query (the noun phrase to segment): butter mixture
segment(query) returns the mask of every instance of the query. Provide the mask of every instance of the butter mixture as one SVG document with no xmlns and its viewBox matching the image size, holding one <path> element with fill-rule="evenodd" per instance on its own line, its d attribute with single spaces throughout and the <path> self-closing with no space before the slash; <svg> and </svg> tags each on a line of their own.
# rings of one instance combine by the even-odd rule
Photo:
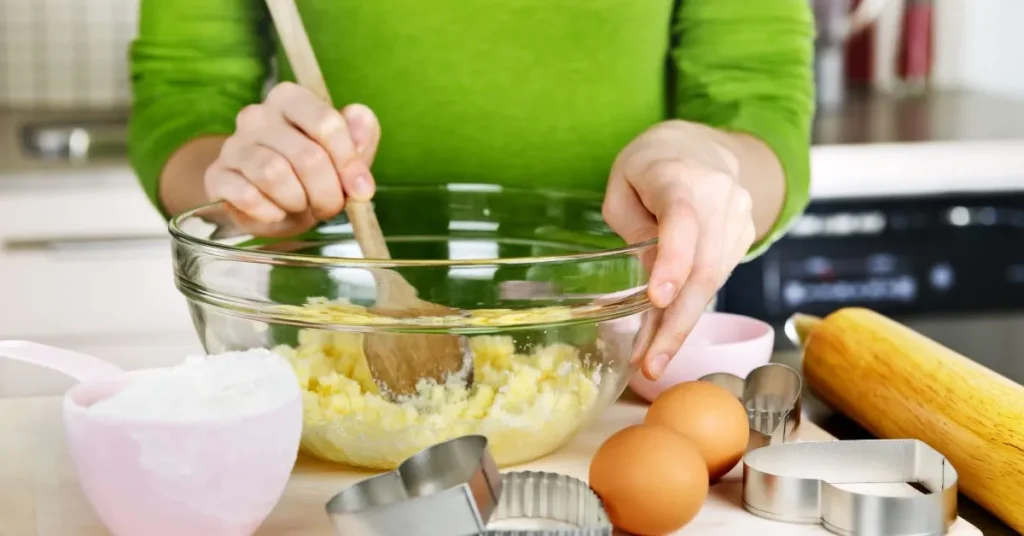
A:
<svg viewBox="0 0 1024 536">
<path fill-rule="evenodd" d="M 434 326 L 486 326 L 490 327 L 560 322 L 601 309 L 602 305 L 578 306 L 574 308 L 550 306 L 516 310 L 510 309 L 477 309 L 465 312 L 465 315 L 429 316 L 414 318 L 397 318 L 375 314 L 363 307 L 341 300 L 330 300 L 326 298 L 311 298 L 304 305 L 278 305 L 279 312 L 295 316 L 307 322 L 335 325 L 384 325 L 401 323 Z"/>
<path fill-rule="evenodd" d="M 511 336 L 480 336 L 469 338 L 474 360 L 474 384 L 468 389 L 458 381 L 445 385 L 422 381 L 417 395 L 396 403 L 383 398 L 372 378 L 362 350 L 362 335 L 358 333 L 301 330 L 296 347 L 281 346 L 273 350 L 290 360 L 303 391 L 304 421 L 302 445 L 308 453 L 327 460 L 374 469 L 393 469 L 411 455 L 427 447 L 468 433 L 488 436 L 492 456 L 503 466 L 525 462 L 549 453 L 569 440 L 594 406 L 599 394 L 599 374 L 585 367 L 575 346 L 556 344 L 536 348 L 530 353 L 517 353 Z"/>
</svg>

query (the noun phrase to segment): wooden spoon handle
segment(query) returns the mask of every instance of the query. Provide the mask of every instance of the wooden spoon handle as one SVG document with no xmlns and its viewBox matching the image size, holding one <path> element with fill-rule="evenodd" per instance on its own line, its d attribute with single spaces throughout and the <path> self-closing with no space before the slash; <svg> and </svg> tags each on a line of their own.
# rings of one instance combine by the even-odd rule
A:
<svg viewBox="0 0 1024 536">
<path fill-rule="evenodd" d="M 298 10 L 294 0 L 266 0 L 267 5 L 283 48 L 299 84 L 311 91 L 325 102 L 333 106 L 333 102 Z M 353 232 L 365 258 L 374 259 L 390 259 L 390 254 L 371 203 L 367 201 L 357 201 L 346 199 L 346 212 L 353 228 Z"/>
<path fill-rule="evenodd" d="M 352 226 L 354 235 L 361 248 L 364 257 L 370 259 L 390 259 L 391 257 L 373 208 L 370 202 L 346 199 L 346 212 Z"/>
<path fill-rule="evenodd" d="M 300 15 L 294 0 L 266 0 L 267 5 L 283 48 L 299 84 L 311 91 L 325 102 L 333 105 L 331 97 Z"/>
</svg>

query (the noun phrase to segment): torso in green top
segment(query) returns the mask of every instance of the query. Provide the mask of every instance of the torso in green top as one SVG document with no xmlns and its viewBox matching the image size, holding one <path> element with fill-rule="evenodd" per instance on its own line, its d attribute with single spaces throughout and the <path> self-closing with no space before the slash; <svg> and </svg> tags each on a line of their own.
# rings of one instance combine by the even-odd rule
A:
<svg viewBox="0 0 1024 536">
<path fill-rule="evenodd" d="M 752 133 L 766 141 L 777 153 L 786 171 L 790 196 L 782 220 L 798 212 L 806 198 L 809 126 L 813 103 L 810 65 L 813 25 L 807 0 L 296 0 L 336 104 L 362 102 L 373 108 L 381 120 L 383 136 L 374 171 L 379 183 L 464 181 L 593 190 L 603 190 L 614 157 L 638 133 L 665 118 L 676 117 Z M 152 198 L 164 161 L 184 142 L 199 135 L 232 133 L 235 115 L 245 105 L 260 100 L 274 46 L 267 11 L 262 0 L 142 0 L 140 34 L 132 49 L 134 105 L 131 134 L 132 161 Z M 292 78 L 282 60 L 280 78 Z"/>
<path fill-rule="evenodd" d="M 299 4 L 335 103 L 363 102 L 376 111 L 384 133 L 374 171 L 381 182 L 418 181 L 477 181 L 594 189 L 603 189 L 613 157 L 638 133 L 666 116 L 666 61 L 672 0 L 616 0 L 558 1 L 558 9 L 549 8 L 553 0 L 448 0 L 304 1 Z"/>
<path fill-rule="evenodd" d="M 813 101 L 811 61 L 813 24 L 808 0 L 296 0 L 336 104 L 364 103 L 376 110 L 384 133 L 373 171 L 379 183 L 463 181 L 578 190 L 603 190 L 614 158 L 640 132 L 665 118 L 679 118 L 751 134 L 764 140 L 777 154 L 787 175 L 787 199 L 776 229 L 781 229 L 805 206 L 808 190 L 808 150 Z M 133 164 L 150 198 L 160 208 L 158 181 L 165 162 L 184 143 L 199 136 L 234 132 L 236 114 L 246 105 L 261 101 L 275 49 L 264 0 L 141 0 L 139 36 L 130 52 L 134 95 L 129 147 Z M 301 303 L 306 296 L 334 296 L 327 276 L 306 280 L 275 267 L 270 294 L 281 303 Z M 402 222 L 406 214 L 377 212 L 383 227 Z M 440 289 L 438 281 L 418 281 L 419 289 Z M 295 334 L 276 331 L 277 342 L 290 341 Z M 283 61 L 280 78 L 292 78 Z"/>
</svg>

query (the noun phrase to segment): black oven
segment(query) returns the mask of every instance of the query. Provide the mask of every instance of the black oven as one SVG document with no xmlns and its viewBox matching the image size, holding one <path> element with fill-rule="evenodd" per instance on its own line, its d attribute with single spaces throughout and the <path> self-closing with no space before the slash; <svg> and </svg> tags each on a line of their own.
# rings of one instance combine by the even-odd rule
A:
<svg viewBox="0 0 1024 536">
<path fill-rule="evenodd" d="M 737 268 L 720 294 L 717 309 L 757 317 L 779 326 L 794 312 L 823 315 L 844 306 L 865 306 L 902 321 L 939 317 L 962 319 L 975 315 L 1003 315 L 1024 312 L 1024 191 L 998 194 L 960 194 L 945 196 L 826 200 L 814 202 L 786 235 L 762 256 Z"/>
</svg>

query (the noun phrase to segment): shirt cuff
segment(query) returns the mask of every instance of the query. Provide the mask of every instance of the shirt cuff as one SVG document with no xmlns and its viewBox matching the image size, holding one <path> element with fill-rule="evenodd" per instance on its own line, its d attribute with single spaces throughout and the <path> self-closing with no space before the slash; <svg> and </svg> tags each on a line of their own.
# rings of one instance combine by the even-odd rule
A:
<svg viewBox="0 0 1024 536">
<path fill-rule="evenodd" d="M 747 109 L 720 128 L 750 135 L 764 142 L 774 153 L 780 162 L 785 178 L 785 195 L 783 205 L 771 229 L 759 240 L 753 244 L 743 260 L 745 262 L 760 256 L 794 224 L 809 202 L 810 174 L 810 162 L 809 139 L 805 138 L 805 130 L 780 121 L 777 114 Z"/>
<path fill-rule="evenodd" d="M 235 119 L 233 115 L 228 116 L 223 113 L 223 108 L 192 110 L 186 111 L 178 109 L 165 109 L 157 113 L 148 113 L 143 117 L 131 119 L 130 134 L 131 141 L 130 152 L 131 162 L 141 184 L 152 204 L 167 221 L 171 217 L 160 200 L 160 181 L 163 170 L 170 157 L 184 145 L 190 141 L 203 136 L 220 135 L 229 135 L 235 131 Z M 202 112 L 208 112 L 205 116 Z"/>
</svg>

